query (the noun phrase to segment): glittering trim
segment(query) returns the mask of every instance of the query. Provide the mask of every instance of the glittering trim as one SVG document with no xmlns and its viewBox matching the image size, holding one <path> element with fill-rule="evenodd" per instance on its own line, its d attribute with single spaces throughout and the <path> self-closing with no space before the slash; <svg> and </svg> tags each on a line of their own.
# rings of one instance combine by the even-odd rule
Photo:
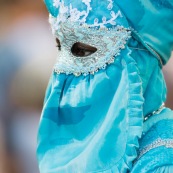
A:
<svg viewBox="0 0 173 173">
<path fill-rule="evenodd" d="M 66 75 L 72 74 L 76 76 L 92 74 L 93 75 L 101 69 L 105 69 L 107 65 L 113 63 L 116 56 L 120 55 L 120 51 L 126 47 L 127 40 L 131 37 L 131 32 L 129 29 L 119 25 L 115 27 L 111 28 L 90 28 L 84 25 L 79 25 L 79 23 L 71 23 L 70 21 L 66 21 L 60 25 L 58 30 L 55 29 L 54 35 L 60 39 L 61 45 L 61 50 L 58 55 L 57 61 L 54 67 L 54 72 L 58 74 L 63 73 L 68 74 Z M 80 57 L 73 55 L 71 51 L 72 46 L 78 42 L 80 42 L 97 48 L 97 51 L 91 55 Z"/>
<path fill-rule="evenodd" d="M 149 114 L 144 117 L 144 122 L 148 120 L 151 116 L 158 114 L 160 114 L 161 113 L 164 108 L 165 110 L 165 103 L 163 103 L 158 110 L 154 111 L 153 112 Z"/>
<path fill-rule="evenodd" d="M 162 67 L 163 67 L 163 62 L 161 57 L 150 45 L 145 42 L 145 43 L 150 49 L 157 57 Z"/>
<path fill-rule="evenodd" d="M 135 160 L 138 160 L 145 154 L 151 150 L 158 147 L 165 146 L 167 148 L 173 148 L 173 139 L 167 139 L 163 140 L 159 138 L 160 139 L 158 139 L 152 143 L 146 146 L 146 147 L 139 151 L 139 155 L 137 159 Z"/>
</svg>

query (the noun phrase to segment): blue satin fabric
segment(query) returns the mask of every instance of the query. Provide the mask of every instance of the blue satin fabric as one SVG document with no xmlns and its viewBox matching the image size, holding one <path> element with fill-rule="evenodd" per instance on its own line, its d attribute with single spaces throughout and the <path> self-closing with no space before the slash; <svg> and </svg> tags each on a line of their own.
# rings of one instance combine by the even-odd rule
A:
<svg viewBox="0 0 173 173">
<path fill-rule="evenodd" d="M 105 70 L 100 71 L 96 74 L 94 76 L 90 75 L 86 77 L 81 76 L 77 78 L 72 75 L 67 76 L 63 74 L 59 75 L 53 73 L 48 90 L 44 106 L 39 131 L 38 146 L 38 153 L 40 164 L 40 171 L 43 173 L 49 172 L 53 173 L 58 172 L 66 173 L 93 172 L 97 172 L 101 171 L 106 173 L 111 170 L 114 172 L 124 172 L 129 168 L 136 156 L 136 147 L 138 147 L 138 137 L 140 137 L 142 130 L 142 110 L 143 98 L 141 94 L 142 90 L 140 76 L 135 62 L 132 57 L 128 55 L 130 50 L 126 49 L 121 54 L 121 56 L 117 57 L 115 63 L 111 65 Z"/>
<path fill-rule="evenodd" d="M 144 170 L 157 172 L 161 170 L 170 172 L 173 166 L 165 166 L 169 163 L 168 155 L 158 157 L 157 161 L 158 165 L 149 169 L 147 163 L 152 154 L 152 158 L 156 158 L 159 152 L 168 150 L 161 148 L 156 148 L 157 152 L 151 151 L 146 154 L 133 165 L 133 161 L 138 157 L 138 148 L 144 147 L 142 140 L 147 133 L 157 124 L 154 120 L 143 123 L 143 118 L 148 114 L 158 109 L 166 99 L 166 87 L 162 72 L 159 66 L 159 62 L 147 48 L 141 42 L 139 37 L 135 37 L 130 39 L 126 47 L 119 56 L 115 57 L 115 62 L 103 70 L 101 70 L 94 75 L 82 76 L 77 77 L 70 75 L 52 73 L 46 93 L 38 133 L 38 144 L 37 153 L 40 171 L 42 173 L 95 173 L 99 172 L 106 173 L 128 173 L 126 172 L 138 173 Z M 45 2 L 50 12 L 56 16 L 58 13 L 58 9 L 53 8 L 52 1 L 49 0 Z M 127 20 L 122 18 L 122 25 L 128 26 Z M 173 139 L 171 134 L 167 134 L 167 138 Z M 169 121 L 171 127 L 172 117 L 171 115 Z M 153 133 L 153 139 L 156 138 L 155 133 Z M 172 149 L 169 149 L 171 158 Z M 117 11 L 119 6 L 115 6 Z M 165 126 L 165 129 L 171 130 Z M 162 121 L 163 117 L 158 121 Z M 119 19 L 118 23 L 121 23 Z"/>
<path fill-rule="evenodd" d="M 145 42 L 146 46 L 148 45 L 154 49 L 161 57 L 164 65 L 168 61 L 171 55 L 171 51 L 173 50 L 173 1 L 171 0 L 120 0 L 115 0 L 116 4 L 119 5 L 120 8 L 123 12 L 127 18 L 131 26 L 136 30 L 138 34 L 142 39 Z"/>
<path fill-rule="evenodd" d="M 159 62 L 144 46 L 137 38 L 132 38 L 128 44 L 128 46 L 131 50 L 131 55 L 136 62 L 138 68 L 140 73 L 140 77 L 142 82 L 142 94 L 145 100 L 144 104 L 143 105 L 143 114 L 144 116 L 154 111 L 162 105 L 162 103 L 166 101 L 167 90 L 163 74 L 159 66 Z"/>
<path fill-rule="evenodd" d="M 132 168 L 131 173 L 139 173 L 137 172 L 144 173 L 172 173 L 173 171 L 173 148 L 164 146 L 158 146 L 145 153 L 140 159 L 137 159 Z M 164 109 L 161 113 L 153 116 L 148 120 L 144 123 L 143 132 L 142 138 L 139 141 L 140 148 L 138 149 L 144 149 L 145 147 L 150 145 L 155 142 L 159 139 L 165 141 L 172 139 L 173 139 L 173 112 L 169 109 Z"/>
<path fill-rule="evenodd" d="M 90 75 L 86 77 L 82 76 L 77 78 L 72 75 L 56 74 L 52 74 L 46 93 L 38 135 L 38 148 L 37 152 L 40 170 L 41 173 L 72 173 L 77 173 L 102 172 L 107 173 L 111 172 L 118 173 L 126 172 L 133 169 L 132 163 L 137 156 L 138 140 L 142 133 L 143 128 L 143 115 L 154 110 L 156 110 L 165 99 L 166 91 L 164 80 L 158 62 L 148 50 L 141 44 L 133 38 L 129 41 L 127 49 L 123 51 L 119 57 L 117 57 L 115 63 L 107 67 L 107 69 L 100 71 L 94 75 Z M 144 62 L 146 66 L 142 66 Z M 153 82 L 151 87 L 149 84 Z M 148 70 L 148 75 L 145 74 Z"/>
</svg>

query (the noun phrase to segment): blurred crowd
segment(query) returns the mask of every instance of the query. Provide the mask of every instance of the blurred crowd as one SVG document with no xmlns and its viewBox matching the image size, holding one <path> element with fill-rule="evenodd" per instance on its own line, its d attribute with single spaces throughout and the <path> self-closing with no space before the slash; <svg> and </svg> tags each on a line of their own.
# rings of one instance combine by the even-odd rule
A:
<svg viewBox="0 0 173 173">
<path fill-rule="evenodd" d="M 0 80 L 0 173 L 39 173 L 35 154 L 36 146 L 36 139 L 39 120 L 45 91 L 52 68 L 56 58 L 56 46 L 55 41 L 51 33 L 50 27 L 48 23 L 48 14 L 44 5 L 43 1 L 37 0 L 0 0 Z M 173 70 L 172 66 L 173 62 L 173 57 L 164 69 L 164 72 L 168 87 L 168 100 L 167 105 L 173 108 Z"/>
</svg>

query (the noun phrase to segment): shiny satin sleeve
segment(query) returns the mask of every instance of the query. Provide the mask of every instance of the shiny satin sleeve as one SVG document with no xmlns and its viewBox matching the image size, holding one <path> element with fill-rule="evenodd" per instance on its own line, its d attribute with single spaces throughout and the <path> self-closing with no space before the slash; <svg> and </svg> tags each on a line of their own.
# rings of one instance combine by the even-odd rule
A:
<svg viewBox="0 0 173 173">
<path fill-rule="evenodd" d="M 157 114 L 153 116 L 146 121 L 144 122 L 143 131 L 143 135 L 139 143 L 140 143 L 140 147 L 138 151 L 138 156 L 134 163 L 131 173 L 137 173 L 141 172 L 146 173 L 172 173 L 173 171 L 173 157 L 172 159 L 173 153 L 173 121 L 172 117 L 173 115 L 173 111 L 167 108 L 166 108 L 159 114 Z"/>
</svg>

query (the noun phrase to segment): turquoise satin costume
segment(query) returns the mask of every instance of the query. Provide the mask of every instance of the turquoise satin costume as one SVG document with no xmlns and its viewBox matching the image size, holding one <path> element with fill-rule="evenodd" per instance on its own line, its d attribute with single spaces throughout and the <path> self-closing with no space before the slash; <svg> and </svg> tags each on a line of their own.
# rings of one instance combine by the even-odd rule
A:
<svg viewBox="0 0 173 173">
<path fill-rule="evenodd" d="M 102 1 L 94 0 L 44 0 L 50 14 L 50 21 L 52 28 L 53 34 L 60 39 L 62 47 L 58 54 L 58 58 L 53 70 L 46 92 L 38 133 L 38 145 L 37 152 L 39 167 L 41 173 L 142 173 L 173 173 L 173 111 L 163 106 L 166 99 L 166 87 L 161 68 L 168 60 L 173 49 L 173 5 L 172 0 L 133 0 L 129 1 L 125 0 L 118 1 L 106 0 Z M 75 57 L 71 52 L 71 48 L 75 42 L 80 42 L 91 45 L 97 48 L 97 52 L 89 56 L 83 57 Z M 164 18 L 164 22 L 160 23 L 158 22 Z"/>
</svg>

